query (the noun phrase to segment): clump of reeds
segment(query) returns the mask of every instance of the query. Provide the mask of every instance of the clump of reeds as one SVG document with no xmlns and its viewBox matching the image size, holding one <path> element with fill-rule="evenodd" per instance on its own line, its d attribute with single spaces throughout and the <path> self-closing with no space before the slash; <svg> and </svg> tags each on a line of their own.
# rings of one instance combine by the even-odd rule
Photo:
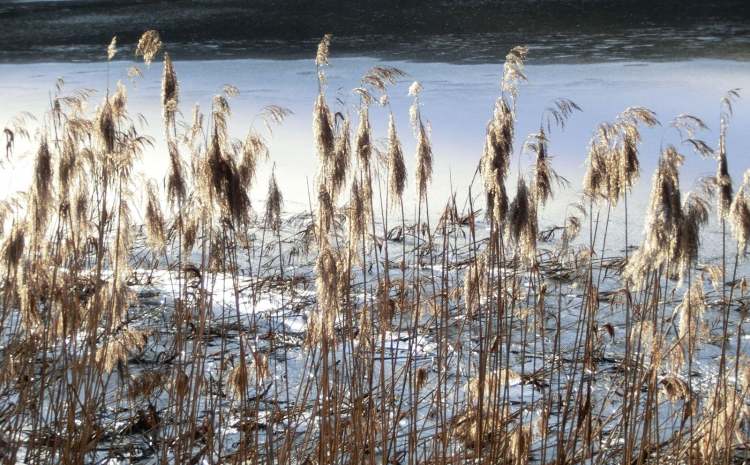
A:
<svg viewBox="0 0 750 465">
<path fill-rule="evenodd" d="M 230 101 L 240 90 L 228 85 L 215 98 L 205 123 L 197 105 L 188 121 L 181 121 L 179 86 L 170 54 L 164 52 L 161 103 L 166 151 L 167 171 L 165 180 L 133 177 L 138 157 L 152 142 L 130 121 L 127 90 L 120 81 L 93 112 L 87 110 L 88 94 L 67 95 L 59 82 L 34 143 L 32 180 L 27 194 L 0 203 L 2 284 L 0 288 L 0 413 L 6 461 L 82 463 L 106 460 L 145 441 L 153 459 L 160 462 L 345 463 L 612 463 L 732 463 L 747 440 L 745 407 L 750 379 L 741 345 L 748 287 L 740 267 L 730 281 L 725 262 L 700 265 L 712 203 L 695 192 L 682 196 L 679 171 L 686 160 L 675 145 L 664 145 L 652 182 L 642 244 L 636 253 L 613 257 L 607 238 L 611 212 L 624 200 L 627 235 L 627 199 L 640 175 L 641 128 L 659 126 L 654 112 L 633 106 L 597 127 L 590 142 L 583 197 L 572 203 L 563 225 L 540 231 L 545 208 L 564 182 L 553 169 L 554 127 L 562 128 L 579 106 L 562 98 L 542 113 L 538 132 L 516 145 L 515 129 L 528 49 L 519 46 L 508 53 L 478 164 L 486 202 L 478 205 L 470 188 L 462 209 L 459 190 L 451 193 L 435 227 L 430 213 L 433 152 L 420 83 L 410 85 L 410 119 L 415 138 L 414 193 L 407 194 L 407 168 L 388 89 L 405 75 L 394 67 L 375 66 L 361 78 L 354 103 L 326 98 L 325 70 L 330 60 L 330 34 L 319 42 L 315 63 L 319 87 L 311 115 L 318 168 L 309 212 L 287 218 L 280 189 L 286 174 L 271 168 L 264 211 L 253 214 L 250 194 L 270 157 L 271 126 L 281 123 L 289 111 L 271 104 L 258 112 L 268 131 L 251 126 L 242 140 L 232 136 Z M 719 218 L 729 226 L 742 256 L 750 236 L 750 173 L 733 193 L 725 148 L 734 90 L 722 104 L 719 148 L 715 152 L 693 134 L 707 126 L 695 117 L 680 115 L 673 123 L 684 144 L 719 161 L 713 181 Z M 696 380 L 704 343 L 722 345 L 717 378 Z M 151 64 L 164 49 L 157 32 L 143 34 L 135 52 Z M 532 170 L 519 166 L 512 202 L 505 191 L 514 155 L 532 154 Z M 9 157 L 18 138 L 34 134 L 13 122 L 5 131 Z M 415 219 L 406 215 L 403 204 L 411 194 L 417 204 Z M 118 42 L 112 38 L 106 60 L 114 59 Z M 400 222 L 389 230 L 393 205 Z"/>
</svg>

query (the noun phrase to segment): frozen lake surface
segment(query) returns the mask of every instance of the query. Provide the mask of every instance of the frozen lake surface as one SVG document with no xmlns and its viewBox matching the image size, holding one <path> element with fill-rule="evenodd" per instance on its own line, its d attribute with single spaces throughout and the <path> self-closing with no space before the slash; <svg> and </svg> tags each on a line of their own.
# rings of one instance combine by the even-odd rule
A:
<svg viewBox="0 0 750 465">
<path fill-rule="evenodd" d="M 618 113 L 631 106 L 645 106 L 655 111 L 662 125 L 644 130 L 641 151 L 642 176 L 630 202 L 635 211 L 645 210 L 652 173 L 661 149 L 668 144 L 677 144 L 688 157 L 681 172 L 683 192 L 695 189 L 698 178 L 715 173 L 715 161 L 695 155 L 669 123 L 678 115 L 688 113 L 703 119 L 710 129 L 698 135 L 714 148 L 718 141 L 719 101 L 729 89 L 750 89 L 750 62 L 702 59 L 668 62 L 640 61 L 623 62 L 538 64 L 532 47 L 527 68 L 528 83 L 522 85 L 519 100 L 515 150 L 520 153 L 526 135 L 538 131 L 542 112 L 558 97 L 573 99 L 584 111 L 574 114 L 562 132 L 555 128 L 549 136 L 553 167 L 571 182 L 541 214 L 544 224 L 561 223 L 568 204 L 579 196 L 589 141 L 599 123 L 613 120 Z M 410 175 L 414 170 L 414 140 L 409 129 L 407 88 L 414 79 L 423 84 L 423 113 L 431 128 L 434 157 L 434 175 L 429 194 L 435 205 L 443 205 L 455 191 L 463 204 L 483 149 L 485 127 L 498 93 L 503 64 L 451 64 L 336 57 L 334 41 L 332 63 L 328 71 L 327 93 L 334 109 L 356 116 L 357 97 L 351 91 L 360 85 L 359 80 L 373 65 L 388 65 L 400 68 L 409 75 L 391 90 L 391 99 Z M 312 105 L 318 88 L 312 59 L 295 60 L 240 59 L 204 61 L 177 61 L 175 65 L 180 84 L 181 109 L 188 120 L 191 105 L 198 104 L 207 112 L 212 98 L 228 83 L 237 87 L 241 94 L 231 99 L 232 111 L 230 133 L 242 139 L 264 105 L 277 104 L 295 112 L 271 136 L 271 160 L 259 167 L 259 177 L 252 198 L 261 200 L 265 197 L 266 181 L 274 162 L 288 211 L 297 212 L 307 209 L 317 165 L 312 139 Z M 138 172 L 162 180 L 168 161 L 160 115 L 160 64 L 143 69 L 144 77 L 131 82 L 126 72 L 133 63 L 117 60 L 109 66 L 105 63 L 44 63 L 0 65 L 0 91 L 5 103 L 0 109 L 0 123 L 5 124 L 22 110 L 39 116 L 47 109 L 57 78 L 65 79 L 65 90 L 95 89 L 92 105 L 102 100 L 108 80 L 112 88 L 119 79 L 127 86 L 131 114 L 143 114 L 149 124 L 144 133 L 155 136 L 156 146 L 144 156 Z M 738 184 L 749 165 L 750 139 L 744 137 L 744 128 L 750 127 L 750 104 L 739 100 L 730 123 L 727 146 L 730 172 Z M 27 186 L 31 157 L 4 164 L 6 179 L 0 190 L 5 195 Z M 371 118 L 377 144 L 384 148 L 387 114 L 382 108 L 372 107 Z M 515 171 L 520 164 L 526 174 L 534 162 L 529 155 L 515 157 L 510 168 Z M 29 154 L 29 148 L 20 141 L 16 152 Z M 631 231 L 641 231 L 638 217 L 631 222 Z M 413 195 L 407 196 L 407 212 L 413 211 Z M 618 209 L 611 213 L 615 222 L 621 213 Z M 480 194 L 480 186 L 475 183 L 473 193 Z M 408 185 L 413 194 L 413 176 Z"/>
</svg>

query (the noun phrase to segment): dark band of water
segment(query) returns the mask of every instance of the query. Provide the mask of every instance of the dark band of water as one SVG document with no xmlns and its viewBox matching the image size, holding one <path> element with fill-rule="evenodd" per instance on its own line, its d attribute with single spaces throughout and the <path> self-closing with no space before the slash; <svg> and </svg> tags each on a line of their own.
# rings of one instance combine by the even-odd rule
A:
<svg viewBox="0 0 750 465">
<path fill-rule="evenodd" d="M 517 1 L 458 0 L 441 2 L 412 0 L 405 1 L 383 0 L 364 2 L 329 0 L 268 0 L 176 1 L 132 0 L 128 2 L 101 0 L 67 0 L 45 1 L 14 0 L 0 3 L 0 62 L 61 61 L 100 61 L 112 36 L 116 34 L 122 47 L 121 58 L 132 56 L 132 46 L 144 29 L 159 29 L 172 54 L 180 59 L 217 59 L 259 57 L 288 58 L 310 57 L 322 33 L 334 33 L 336 55 L 367 55 L 387 59 L 468 63 L 499 62 L 511 46 L 527 43 L 532 49 L 535 62 L 597 62 L 615 60 L 665 60 L 708 57 L 744 60 L 750 58 L 750 4 L 738 0 L 720 1 L 565 0 Z"/>
</svg>

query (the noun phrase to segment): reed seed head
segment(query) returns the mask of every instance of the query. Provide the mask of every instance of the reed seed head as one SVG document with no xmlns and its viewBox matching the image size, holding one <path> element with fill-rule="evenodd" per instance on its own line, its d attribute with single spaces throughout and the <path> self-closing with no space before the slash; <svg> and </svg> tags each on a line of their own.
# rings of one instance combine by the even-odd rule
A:
<svg viewBox="0 0 750 465">
<path fill-rule="evenodd" d="M 149 30 L 144 32 L 140 38 L 136 47 L 135 54 L 137 56 L 142 56 L 146 65 L 150 65 L 153 60 L 161 49 L 163 45 L 159 33 L 155 30 Z"/>
<path fill-rule="evenodd" d="M 416 167 L 415 176 L 418 198 L 425 201 L 427 197 L 427 188 L 432 176 L 432 150 L 426 128 L 420 120 L 418 124 L 417 135 L 416 160 Z"/>
<path fill-rule="evenodd" d="M 109 62 L 113 59 L 117 52 L 117 36 L 113 36 L 113 37 L 110 43 L 107 48 L 107 58 Z"/>
<path fill-rule="evenodd" d="M 175 122 L 175 117 L 179 100 L 179 85 L 173 63 L 168 53 L 164 53 L 164 64 L 162 80 L 162 91 L 161 96 L 164 122 L 167 128 L 171 127 Z"/>
<path fill-rule="evenodd" d="M 368 169 L 372 152 L 371 131 L 369 117 L 369 111 L 367 105 L 363 104 L 360 109 L 359 116 L 359 122 L 355 141 L 356 153 L 358 159 L 361 167 L 366 170 Z"/>
<path fill-rule="evenodd" d="M 275 173 L 272 173 L 269 182 L 266 204 L 265 223 L 274 232 L 278 234 L 281 227 L 281 210 L 283 203 L 283 197 L 280 191 L 276 180 Z"/>
<path fill-rule="evenodd" d="M 392 112 L 389 116 L 388 139 L 388 156 L 387 154 L 389 177 L 389 190 L 391 198 L 394 203 L 401 201 L 406 181 L 406 169 L 400 141 L 398 136 Z"/>
</svg>

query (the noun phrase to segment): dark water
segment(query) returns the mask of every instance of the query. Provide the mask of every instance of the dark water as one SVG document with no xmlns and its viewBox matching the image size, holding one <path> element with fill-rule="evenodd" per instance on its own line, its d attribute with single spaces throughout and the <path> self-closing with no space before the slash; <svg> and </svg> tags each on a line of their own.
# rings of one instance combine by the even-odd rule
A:
<svg viewBox="0 0 750 465">
<path fill-rule="evenodd" d="M 379 0 L 364 2 L 337 0 L 185 0 L 171 1 L 133 0 L 127 1 L 87 0 L 43 1 L 19 0 L 0 2 L 0 62 L 61 61 L 100 61 L 112 36 L 117 35 L 122 48 L 120 58 L 128 57 L 140 33 L 147 29 L 159 29 L 172 54 L 179 59 L 278 58 L 310 57 L 322 33 L 334 33 L 334 53 L 338 55 L 369 56 L 385 59 L 463 63 L 499 62 L 512 45 L 527 44 L 534 50 L 533 59 L 542 62 L 597 62 L 615 60 L 675 60 L 697 58 L 750 59 L 750 2 L 743 1 L 541 0 L 483 0 L 407 1 Z"/>
</svg>

